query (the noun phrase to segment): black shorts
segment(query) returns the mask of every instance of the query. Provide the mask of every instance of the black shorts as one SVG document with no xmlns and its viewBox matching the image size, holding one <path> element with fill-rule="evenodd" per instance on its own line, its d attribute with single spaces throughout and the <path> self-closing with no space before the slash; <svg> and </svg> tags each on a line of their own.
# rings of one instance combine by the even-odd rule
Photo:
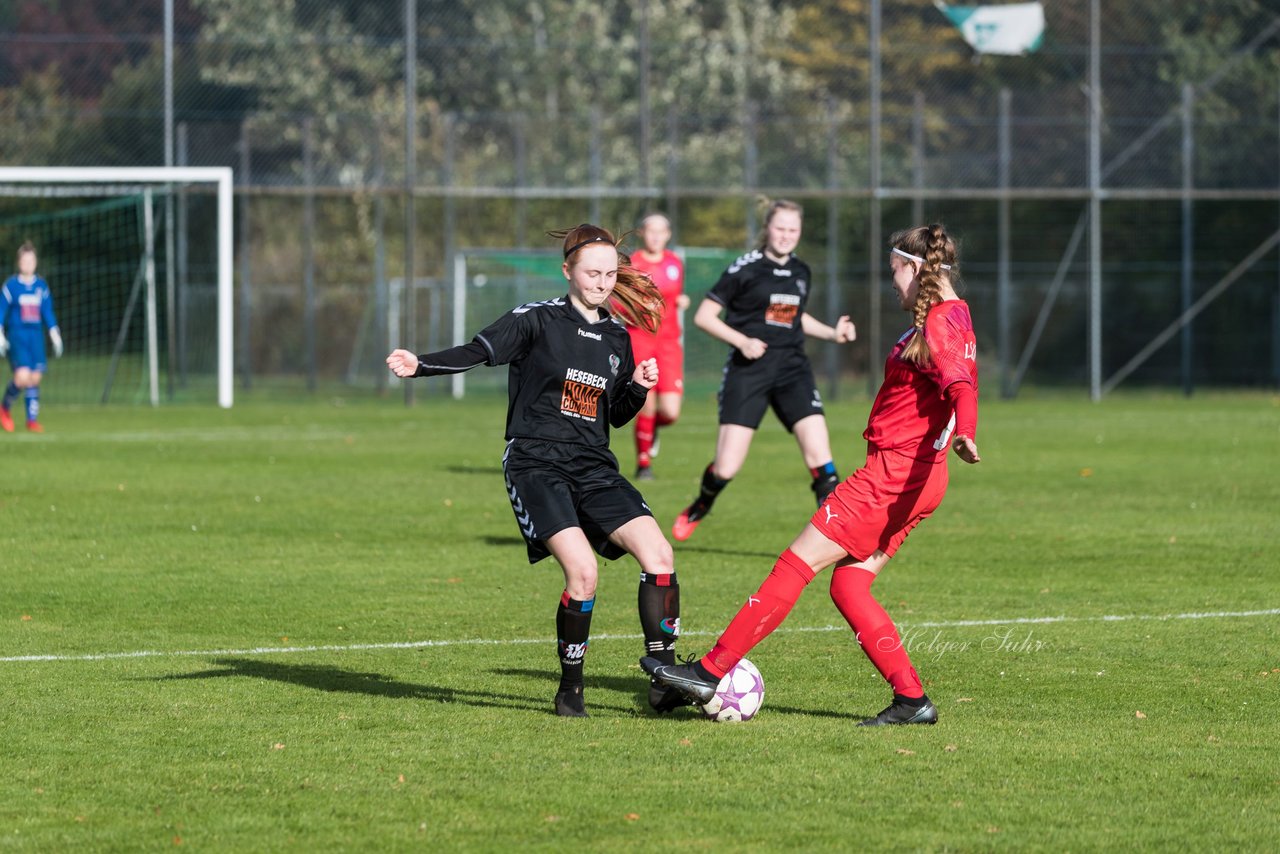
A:
<svg viewBox="0 0 1280 854">
<path fill-rule="evenodd" d="M 555 534 L 570 527 L 580 527 L 595 550 L 606 559 L 615 560 L 628 553 L 607 538 L 617 529 L 635 518 L 653 515 L 638 490 L 621 475 L 616 458 L 606 449 L 573 444 L 516 438 L 509 442 L 503 460 L 507 490 L 516 519 L 526 543 L 530 563 L 535 563 L 551 555 L 545 541 Z"/>
<path fill-rule="evenodd" d="M 719 423 L 737 425 L 757 429 L 767 409 L 771 407 L 788 432 L 800 420 L 814 414 L 823 415 L 824 409 L 809 360 L 802 350 L 791 349 L 778 352 L 768 352 L 758 360 L 748 360 L 735 349 L 725 366 L 719 394 Z"/>
</svg>

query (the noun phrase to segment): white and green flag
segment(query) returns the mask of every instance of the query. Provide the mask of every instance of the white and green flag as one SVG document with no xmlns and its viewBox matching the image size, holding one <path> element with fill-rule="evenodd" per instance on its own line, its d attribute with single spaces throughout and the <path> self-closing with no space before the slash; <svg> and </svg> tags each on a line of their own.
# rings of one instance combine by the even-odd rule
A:
<svg viewBox="0 0 1280 854">
<path fill-rule="evenodd" d="M 1036 51 L 1043 42 L 1045 23 L 1043 7 L 1040 2 L 1020 3 L 1000 5 L 966 6 L 947 5 L 938 0 L 934 4 L 960 31 L 965 41 L 979 53 L 1006 55 L 1019 55 Z"/>
</svg>

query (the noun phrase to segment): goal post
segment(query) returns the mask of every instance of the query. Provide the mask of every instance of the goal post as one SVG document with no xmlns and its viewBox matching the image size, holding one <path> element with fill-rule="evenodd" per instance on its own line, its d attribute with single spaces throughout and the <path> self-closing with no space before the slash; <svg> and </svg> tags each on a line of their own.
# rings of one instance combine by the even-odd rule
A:
<svg viewBox="0 0 1280 854">
<path fill-rule="evenodd" d="M 228 409 L 233 403 L 233 264 L 232 171 L 231 167 L 0 167 L 0 194 L 39 198 L 137 195 L 145 197 L 143 219 L 151 218 L 151 196 L 179 186 L 204 185 L 214 189 L 216 199 L 214 264 L 216 272 L 216 384 L 218 405 Z M 149 395 L 153 404 L 158 402 L 157 374 L 159 359 L 155 316 L 154 223 L 146 221 L 141 228 L 146 246 L 132 290 L 136 292 L 145 284 L 148 378 Z M 119 329 L 119 340 L 124 341 L 131 317 L 127 312 Z M 118 345 L 108 368 L 108 391 L 119 353 Z M 57 282 L 51 282 L 56 306 L 59 286 Z M 8 253 L 17 247 L 0 246 L 0 253 Z M 137 296 L 131 293 L 130 312 Z"/>
</svg>

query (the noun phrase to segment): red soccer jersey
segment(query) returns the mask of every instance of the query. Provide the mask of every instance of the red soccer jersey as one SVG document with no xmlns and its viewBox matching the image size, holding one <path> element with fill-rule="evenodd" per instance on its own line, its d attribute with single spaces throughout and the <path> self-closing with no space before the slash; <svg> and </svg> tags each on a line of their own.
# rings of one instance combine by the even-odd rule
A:
<svg viewBox="0 0 1280 854">
<path fill-rule="evenodd" d="M 680 333 L 676 303 L 684 288 L 684 272 L 683 265 L 679 257 L 669 250 L 664 250 L 662 257 L 659 261 L 653 262 L 646 259 L 642 251 L 637 251 L 631 258 L 631 266 L 649 275 L 660 290 L 664 301 L 664 309 L 663 320 L 656 334 L 659 339 L 679 339 Z"/>
<path fill-rule="evenodd" d="M 963 300 L 948 300 L 932 307 L 926 320 L 925 333 L 931 356 L 928 366 L 918 367 L 900 356 L 915 331 L 913 327 L 898 340 L 886 362 L 885 378 L 872 407 L 864 437 L 873 448 L 899 452 L 913 457 L 941 462 L 945 461 L 956 420 L 952 405 L 942 394 L 949 385 L 966 380 L 977 390 L 976 341 L 968 306 Z"/>
</svg>

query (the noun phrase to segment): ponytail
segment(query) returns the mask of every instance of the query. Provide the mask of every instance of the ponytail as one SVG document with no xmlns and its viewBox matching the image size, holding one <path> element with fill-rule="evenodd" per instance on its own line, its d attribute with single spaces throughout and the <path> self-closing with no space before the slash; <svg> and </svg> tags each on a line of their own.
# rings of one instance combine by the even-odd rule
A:
<svg viewBox="0 0 1280 854">
<path fill-rule="evenodd" d="M 935 223 L 927 226 L 920 226 L 895 233 L 890 237 L 890 246 L 912 256 L 923 258 L 918 274 L 918 287 L 916 300 L 912 308 L 913 326 L 916 332 L 902 352 L 902 358 L 918 366 L 926 365 L 932 357 L 925 335 L 925 325 L 930 309 L 941 301 L 944 268 L 948 269 L 953 283 L 957 277 L 955 270 L 957 263 L 955 241 L 947 234 L 943 225 Z"/>
<path fill-rule="evenodd" d="M 609 243 L 618 251 L 618 267 L 615 286 L 610 299 L 612 308 L 626 324 L 639 327 L 651 333 L 656 332 L 661 322 L 663 310 L 663 299 L 660 291 L 649 275 L 631 266 L 629 256 L 617 249 L 619 242 L 610 231 L 599 226 L 584 223 L 574 228 L 548 231 L 548 236 L 562 240 L 565 263 L 571 266 L 578 252 L 584 247 L 597 243 Z"/>
</svg>

